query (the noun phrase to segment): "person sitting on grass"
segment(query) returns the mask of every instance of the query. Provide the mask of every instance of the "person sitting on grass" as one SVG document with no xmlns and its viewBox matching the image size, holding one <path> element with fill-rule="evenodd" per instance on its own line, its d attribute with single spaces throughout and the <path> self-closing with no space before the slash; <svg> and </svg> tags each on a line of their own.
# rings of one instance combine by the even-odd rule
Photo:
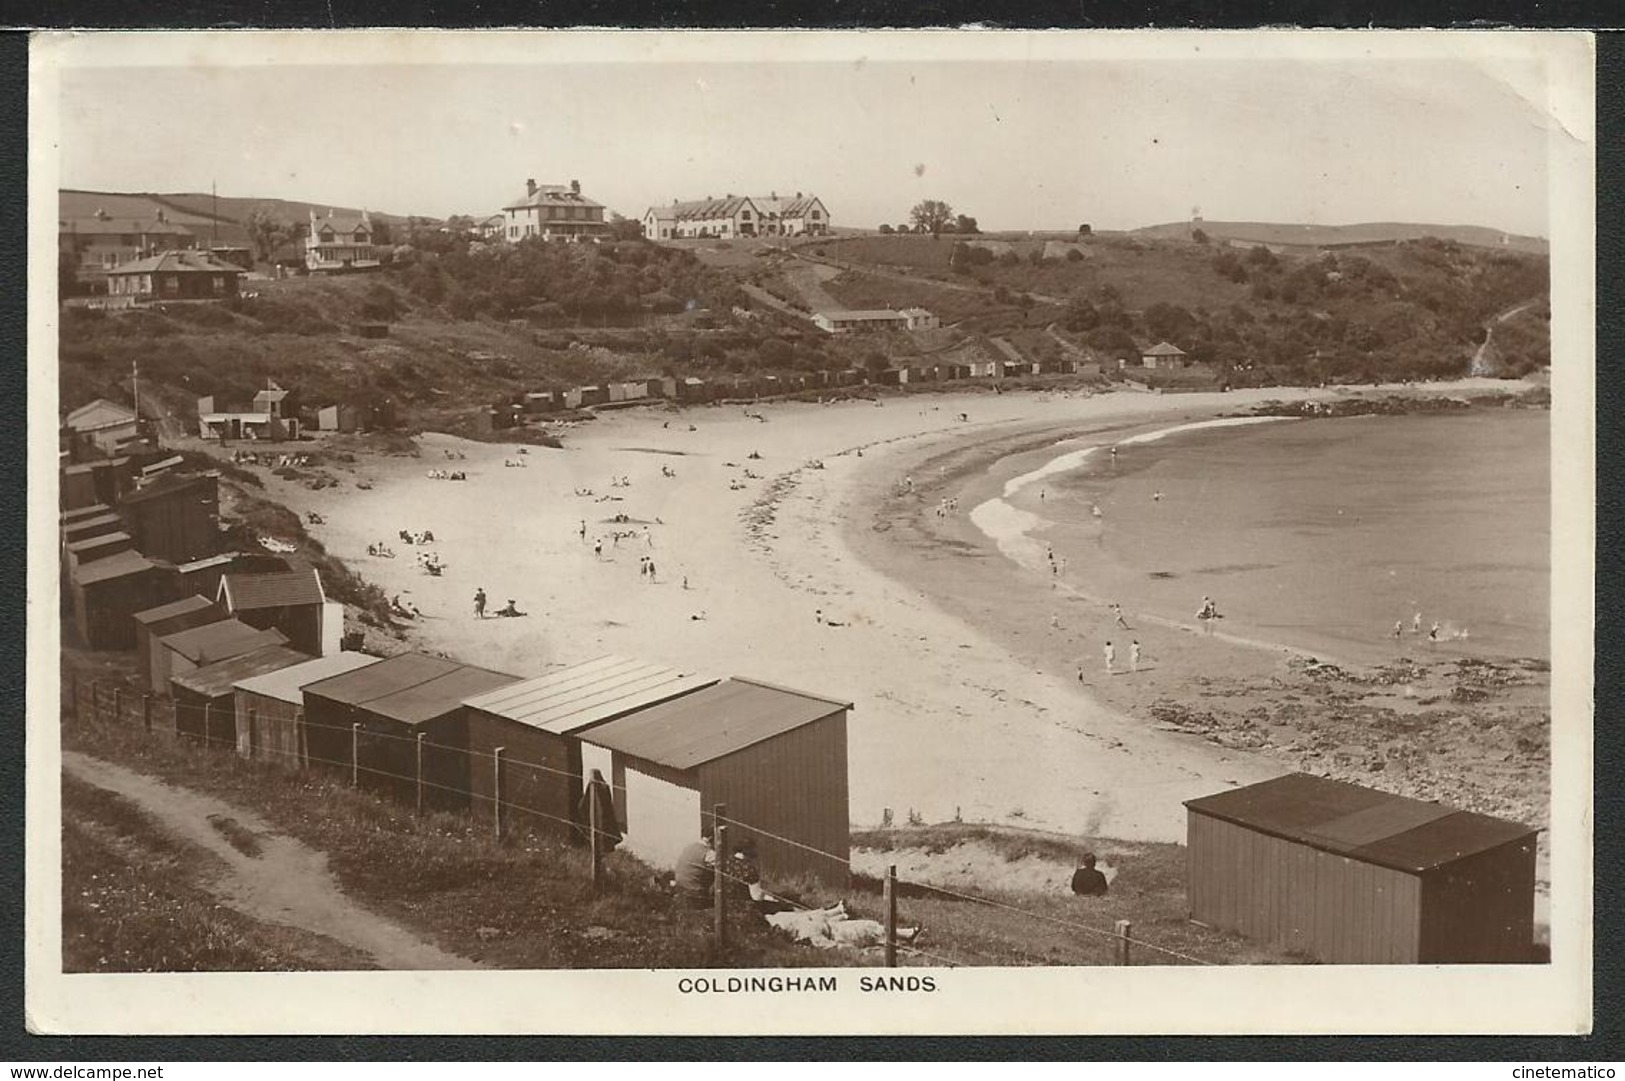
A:
<svg viewBox="0 0 1625 1081">
<path fill-rule="evenodd" d="M 1108 891 L 1108 883 L 1103 873 L 1096 869 L 1096 856 L 1092 853 L 1086 853 L 1082 858 L 1081 864 L 1075 871 L 1071 881 L 1071 890 L 1076 896 L 1105 896 Z"/>
<path fill-rule="evenodd" d="M 698 908 L 711 904 L 716 858 L 711 830 L 705 829 L 700 840 L 690 843 L 680 853 L 675 864 L 672 883 L 680 899 L 690 906 Z"/>
</svg>

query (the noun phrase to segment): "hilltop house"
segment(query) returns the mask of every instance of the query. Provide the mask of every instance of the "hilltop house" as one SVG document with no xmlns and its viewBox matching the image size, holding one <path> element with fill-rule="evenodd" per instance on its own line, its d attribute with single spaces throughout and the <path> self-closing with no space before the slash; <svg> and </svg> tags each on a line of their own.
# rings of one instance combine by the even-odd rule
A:
<svg viewBox="0 0 1625 1081">
<path fill-rule="evenodd" d="M 827 235 L 829 228 L 829 217 L 827 209 L 818 197 L 797 192 L 793 198 L 780 198 L 775 191 L 767 197 L 753 197 L 762 215 L 760 235 L 808 236 Z"/>
<path fill-rule="evenodd" d="M 689 201 L 674 200 L 669 206 L 650 206 L 642 219 L 644 237 L 654 240 L 689 238 L 729 238 L 780 235 L 818 235 L 828 232 L 828 213 L 819 199 L 798 193 L 794 199 L 781 199 L 775 194 L 765 197 L 736 196 L 730 193 L 723 197 Z"/>
<path fill-rule="evenodd" d="M 160 301 L 221 300 L 236 297 L 245 273 L 242 268 L 204 252 L 183 250 L 169 251 L 123 264 L 105 273 L 110 305 L 123 306 Z"/>
<path fill-rule="evenodd" d="M 609 226 L 604 219 L 605 206 L 581 194 L 580 181 L 572 179 L 568 186 L 552 185 L 538 185 L 534 179 L 527 179 L 525 192 L 503 208 L 506 219 L 506 238 L 512 242 L 532 237 L 573 241 L 602 238 L 609 234 Z"/>
<path fill-rule="evenodd" d="M 326 218 L 319 218 L 312 208 L 305 243 L 305 267 L 311 273 L 331 273 L 355 270 L 371 270 L 380 267 L 374 242 L 374 230 L 367 211 L 363 210 L 358 217 L 337 215 L 330 209 Z"/>
</svg>

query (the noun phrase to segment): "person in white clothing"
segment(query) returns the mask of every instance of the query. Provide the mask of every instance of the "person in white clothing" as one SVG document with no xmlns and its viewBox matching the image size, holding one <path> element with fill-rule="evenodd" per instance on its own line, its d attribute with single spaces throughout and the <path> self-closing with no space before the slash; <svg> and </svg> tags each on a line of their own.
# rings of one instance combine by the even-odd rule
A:
<svg viewBox="0 0 1625 1081">
<path fill-rule="evenodd" d="M 1108 640 L 1103 647 L 1103 652 L 1106 670 L 1111 675 L 1114 671 L 1116 652 L 1115 647 L 1112 642 Z"/>
</svg>

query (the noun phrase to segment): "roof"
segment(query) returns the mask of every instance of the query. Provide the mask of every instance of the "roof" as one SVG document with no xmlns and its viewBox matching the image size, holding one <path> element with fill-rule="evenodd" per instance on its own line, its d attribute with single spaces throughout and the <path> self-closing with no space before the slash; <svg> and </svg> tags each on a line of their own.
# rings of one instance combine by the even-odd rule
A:
<svg viewBox="0 0 1625 1081">
<path fill-rule="evenodd" d="M 229 618 L 160 637 L 159 642 L 196 665 L 205 665 L 265 646 L 283 644 L 287 641 L 286 636 L 274 628 L 260 630 L 234 619 Z"/>
<path fill-rule="evenodd" d="M 154 569 L 156 565 L 151 561 L 134 550 L 126 550 L 78 566 L 73 573 L 73 580 L 76 585 L 83 586 L 142 573 Z"/>
<path fill-rule="evenodd" d="M 206 252 L 189 251 L 166 251 L 150 257 L 133 261 L 105 271 L 109 275 L 124 275 L 162 272 L 171 273 L 204 273 L 211 274 L 228 273 L 241 276 L 246 273 L 241 267 L 221 260 Z"/>
<path fill-rule="evenodd" d="M 594 727 L 581 736 L 584 741 L 680 770 L 715 760 L 852 707 L 850 703 L 734 678 Z"/>
<path fill-rule="evenodd" d="M 136 419 L 136 413 L 131 409 L 103 398 L 98 398 L 69 412 L 64 419 L 63 425 L 76 431 L 86 431 L 121 424 L 133 423 Z"/>
<path fill-rule="evenodd" d="M 217 698 L 231 693 L 236 682 L 241 679 L 286 668 L 308 659 L 308 655 L 284 645 L 275 644 L 265 646 L 194 669 L 171 678 L 172 685 L 192 692 L 206 698 Z"/>
<path fill-rule="evenodd" d="M 222 575 L 220 590 L 229 610 L 234 612 L 266 608 L 324 603 L 325 597 L 316 570 L 310 567 L 282 572 L 250 574 L 228 572 Z"/>
<path fill-rule="evenodd" d="M 127 532 L 116 531 L 70 542 L 66 546 L 66 550 L 70 555 L 74 555 L 113 543 L 131 543 L 132 539 Z"/>
<path fill-rule="evenodd" d="M 1188 809 L 1267 834 L 1340 855 L 1410 873 L 1420 873 L 1533 835 L 1538 831 L 1523 824 L 1394 795 L 1352 784 L 1299 773 L 1185 802 Z"/>
<path fill-rule="evenodd" d="M 535 193 L 524 192 L 503 207 L 503 211 L 526 208 L 533 206 L 557 206 L 561 205 L 595 207 L 604 207 L 601 203 L 586 197 L 573 190 L 568 185 L 537 185 Z"/>
<path fill-rule="evenodd" d="M 409 724 L 422 723 L 460 707 L 465 699 L 517 680 L 517 677 L 412 651 L 358 669 L 305 685 L 305 692 L 333 701 L 363 708 L 369 712 Z"/>
<path fill-rule="evenodd" d="M 254 402 L 280 402 L 286 399 L 290 392 L 281 388 L 267 388 L 257 392 L 254 397 Z"/>
<path fill-rule="evenodd" d="M 182 474 L 165 471 L 140 479 L 136 488 L 123 496 L 121 502 L 125 505 L 143 502 L 167 495 L 175 494 L 219 478 L 214 472 L 199 474 Z"/>
<path fill-rule="evenodd" d="M 294 704 L 302 704 L 302 690 L 308 684 L 379 662 L 379 658 L 359 652 L 345 651 L 312 659 L 267 673 L 239 679 L 235 685 L 237 689 Z"/>
<path fill-rule="evenodd" d="M 866 320 L 900 320 L 905 318 L 904 313 L 896 310 L 888 309 L 878 309 L 874 310 L 829 310 L 818 313 L 830 320 L 849 320 L 853 319 Z"/>
<path fill-rule="evenodd" d="M 218 612 L 219 610 L 213 602 L 199 594 L 135 613 L 133 619 L 139 624 L 151 626 L 195 613 Z"/>
<path fill-rule="evenodd" d="M 353 235 L 359 228 L 370 234 L 374 228 L 366 211 L 356 214 L 345 213 L 337 214 L 330 209 L 328 215 L 320 217 L 316 216 L 314 210 L 311 211 L 312 234 L 317 234 L 324 229 L 332 229 L 337 235 Z"/>
<path fill-rule="evenodd" d="M 115 513 L 108 512 L 91 517 L 86 517 L 61 525 L 61 531 L 65 538 L 82 538 L 109 531 L 108 527 L 115 529 L 123 529 L 123 520 Z"/>
<path fill-rule="evenodd" d="M 1141 356 L 1180 356 L 1185 355 L 1185 351 L 1166 341 L 1162 341 L 1142 351 Z"/>
<path fill-rule="evenodd" d="M 192 231 L 173 222 L 124 218 L 111 218 L 104 220 L 94 217 L 70 217 L 59 219 L 59 231 L 75 235 L 93 236 L 98 235 L 131 235 L 193 237 Z"/>
<path fill-rule="evenodd" d="M 467 706 L 544 731 L 561 734 L 571 733 L 715 684 L 719 678 L 694 675 L 671 667 L 611 655 L 576 664 L 543 676 L 520 681 L 465 700 Z"/>
<path fill-rule="evenodd" d="M 788 217 L 792 218 L 805 216 L 812 207 L 820 202 L 816 196 L 788 197 L 779 197 L 771 195 L 767 197 L 751 197 L 762 212 L 782 218 Z"/>
<path fill-rule="evenodd" d="M 651 207 L 658 220 L 706 220 L 732 217 L 747 207 L 755 208 L 754 200 L 747 196 L 730 196 L 720 199 L 706 199 L 677 202 L 667 207 Z"/>
</svg>

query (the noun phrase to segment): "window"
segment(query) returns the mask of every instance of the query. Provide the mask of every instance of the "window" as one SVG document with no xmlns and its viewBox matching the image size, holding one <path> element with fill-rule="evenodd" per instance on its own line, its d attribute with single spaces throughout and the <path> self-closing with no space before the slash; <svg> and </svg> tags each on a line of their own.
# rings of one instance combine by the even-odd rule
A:
<svg viewBox="0 0 1625 1081">
<path fill-rule="evenodd" d="M 818 220 L 822 217 L 820 211 L 815 208 L 811 212 L 810 217 L 814 220 Z"/>
<path fill-rule="evenodd" d="M 752 216 L 750 210 L 746 209 L 741 211 L 740 218 L 746 221 L 750 220 Z"/>
</svg>

